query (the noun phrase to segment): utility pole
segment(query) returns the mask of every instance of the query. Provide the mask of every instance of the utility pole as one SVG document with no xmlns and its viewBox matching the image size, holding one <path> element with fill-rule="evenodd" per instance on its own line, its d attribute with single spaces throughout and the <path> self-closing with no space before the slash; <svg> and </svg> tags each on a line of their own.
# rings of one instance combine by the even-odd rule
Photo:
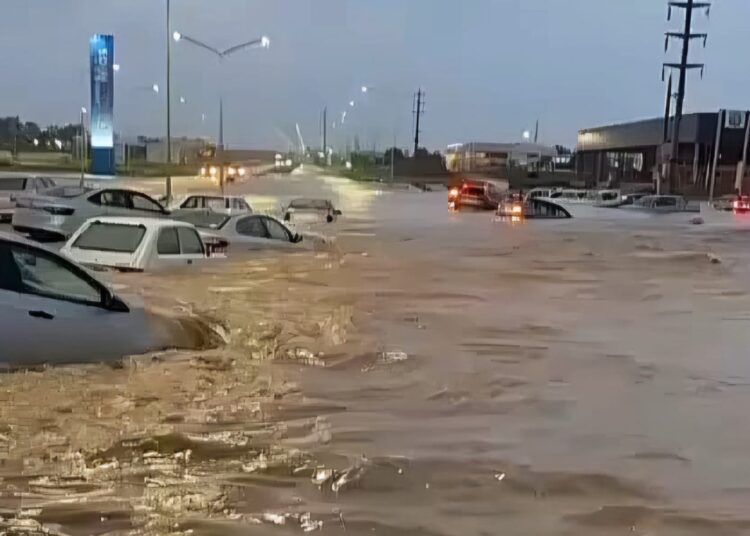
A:
<svg viewBox="0 0 750 536">
<path fill-rule="evenodd" d="M 686 77 L 687 70 L 700 69 L 703 75 L 704 64 L 688 63 L 690 42 L 694 39 L 702 39 L 705 48 L 708 33 L 692 33 L 691 29 L 694 9 L 705 9 L 707 17 L 710 12 L 711 2 L 700 2 L 693 0 L 674 1 L 670 0 L 668 4 L 668 20 L 671 20 L 672 8 L 685 9 L 685 23 L 683 32 L 665 32 L 665 53 L 668 49 L 670 39 L 682 39 L 682 48 L 681 59 L 679 63 L 663 63 L 662 79 L 666 68 L 679 70 L 679 75 L 676 107 L 672 138 L 669 168 L 669 193 L 674 193 L 678 185 L 679 171 L 678 166 L 679 154 L 679 136 L 685 95 Z"/>
<path fill-rule="evenodd" d="M 673 97 L 672 92 L 672 74 L 670 74 L 667 86 L 667 92 L 666 99 L 664 120 L 663 131 L 663 144 L 666 144 L 669 140 L 669 131 L 671 111 L 671 102 Z"/>
<path fill-rule="evenodd" d="M 534 143 L 536 144 L 538 143 L 539 125 L 539 120 L 537 119 L 536 121 L 534 139 Z"/>
<path fill-rule="evenodd" d="M 424 113 L 425 104 L 423 99 L 425 94 L 420 88 L 415 96 L 416 101 L 415 104 L 414 112 L 413 112 L 416 116 L 415 128 L 414 149 L 414 155 L 415 157 L 419 148 L 420 124 L 421 115 Z"/>
</svg>

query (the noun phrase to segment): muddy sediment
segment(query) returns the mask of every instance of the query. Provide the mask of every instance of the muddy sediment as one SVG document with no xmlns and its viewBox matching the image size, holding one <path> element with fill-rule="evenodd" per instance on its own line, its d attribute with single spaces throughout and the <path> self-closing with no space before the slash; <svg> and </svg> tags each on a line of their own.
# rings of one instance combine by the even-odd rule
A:
<svg viewBox="0 0 750 536">
<path fill-rule="evenodd" d="M 744 360 L 750 304 L 745 251 L 750 242 L 742 233 L 693 231 L 651 223 L 613 232 L 611 226 L 506 226 L 483 214 L 447 214 L 442 196 L 403 193 L 382 195 L 381 204 L 360 205 L 358 216 L 331 229 L 338 235 L 338 252 L 272 253 L 234 259 L 199 275 L 124 275 L 116 283 L 142 295 L 153 312 L 177 319 L 192 348 L 126 359 L 121 367 L 86 365 L 0 375 L 0 532 L 39 534 L 377 534 L 400 535 L 571 534 L 747 534 L 750 526 L 744 507 L 750 487 L 750 467 L 744 455 L 744 409 L 750 400 L 750 369 Z"/>
</svg>

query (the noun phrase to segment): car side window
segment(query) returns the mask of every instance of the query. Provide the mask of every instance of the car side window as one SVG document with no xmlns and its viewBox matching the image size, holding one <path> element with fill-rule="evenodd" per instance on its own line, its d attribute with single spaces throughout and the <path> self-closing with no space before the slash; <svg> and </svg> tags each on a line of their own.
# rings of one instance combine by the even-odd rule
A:
<svg viewBox="0 0 750 536">
<path fill-rule="evenodd" d="M 194 229 L 182 227 L 178 227 L 178 232 L 179 240 L 182 254 L 191 255 L 203 255 L 204 253 L 203 245 L 199 235 Z"/>
<path fill-rule="evenodd" d="M 194 196 L 191 196 L 183 203 L 181 208 L 185 208 L 192 209 L 198 208 L 198 198 Z"/>
<path fill-rule="evenodd" d="M 113 190 L 105 190 L 90 197 L 88 200 L 95 204 L 106 206 L 125 208 L 131 208 L 131 203 L 128 192 Z"/>
<path fill-rule="evenodd" d="M 290 235 L 286 228 L 275 220 L 269 218 L 265 218 L 265 223 L 269 233 L 271 239 L 276 240 L 286 241 L 290 241 L 291 239 Z"/>
<path fill-rule="evenodd" d="M 6 258 L 5 263 L 12 260 L 15 265 L 14 273 L 19 277 L 20 285 L 18 292 L 25 294 L 31 294 L 49 298 L 93 305 L 100 305 L 102 301 L 102 288 L 78 274 L 62 260 L 48 253 L 19 245 L 10 245 L 10 259 Z"/>
<path fill-rule="evenodd" d="M 144 195 L 136 193 L 132 193 L 132 208 L 139 210 L 157 212 L 162 212 L 162 207 L 157 203 Z"/>
<path fill-rule="evenodd" d="M 180 250 L 177 229 L 173 227 L 165 227 L 160 230 L 157 242 L 157 253 L 160 255 L 180 255 Z"/>
<path fill-rule="evenodd" d="M 268 236 L 266 228 L 260 217 L 247 217 L 239 220 L 236 225 L 236 230 L 240 235 L 251 236 L 261 238 L 267 238 Z"/>
</svg>

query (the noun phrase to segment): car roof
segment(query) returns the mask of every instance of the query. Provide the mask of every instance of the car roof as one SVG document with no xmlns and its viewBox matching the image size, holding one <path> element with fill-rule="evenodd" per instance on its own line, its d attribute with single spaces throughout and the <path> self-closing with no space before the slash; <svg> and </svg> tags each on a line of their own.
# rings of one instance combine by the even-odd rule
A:
<svg viewBox="0 0 750 536">
<path fill-rule="evenodd" d="M 131 217 L 105 216 L 103 217 L 94 217 L 87 220 L 86 223 L 96 222 L 113 224 L 130 225 L 141 225 L 147 228 L 154 229 L 177 226 L 193 228 L 192 224 L 178 220 L 170 219 L 142 217 Z"/>
<path fill-rule="evenodd" d="M 181 197 L 185 199 L 192 197 L 207 197 L 227 199 L 244 199 L 244 196 L 236 195 L 223 195 L 219 193 L 203 192 L 190 192 Z"/>
</svg>

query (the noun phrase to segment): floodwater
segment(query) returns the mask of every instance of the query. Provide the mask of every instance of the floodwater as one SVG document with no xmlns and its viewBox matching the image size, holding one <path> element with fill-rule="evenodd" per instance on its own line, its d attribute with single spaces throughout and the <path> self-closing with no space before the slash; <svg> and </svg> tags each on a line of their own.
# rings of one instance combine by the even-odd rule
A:
<svg viewBox="0 0 750 536">
<path fill-rule="evenodd" d="M 198 319 L 221 340 L 214 350 L 172 352 L 126 359 L 122 367 L 78 366 L 0 375 L 0 532 L 32 534 L 272 534 L 495 535 L 547 534 L 750 535 L 750 460 L 747 455 L 750 396 L 750 269 L 750 230 L 695 226 L 679 219 L 539 221 L 516 224 L 497 221 L 488 213 L 448 213 L 445 192 L 424 193 L 362 186 L 342 180 L 304 176 L 242 184 L 253 203 L 273 208 L 284 196 L 322 193 L 335 199 L 346 215 L 339 223 L 316 230 L 337 236 L 330 252 L 266 253 L 219 264 L 199 276 L 121 276 L 116 283 L 141 294 L 159 312 Z"/>
</svg>

